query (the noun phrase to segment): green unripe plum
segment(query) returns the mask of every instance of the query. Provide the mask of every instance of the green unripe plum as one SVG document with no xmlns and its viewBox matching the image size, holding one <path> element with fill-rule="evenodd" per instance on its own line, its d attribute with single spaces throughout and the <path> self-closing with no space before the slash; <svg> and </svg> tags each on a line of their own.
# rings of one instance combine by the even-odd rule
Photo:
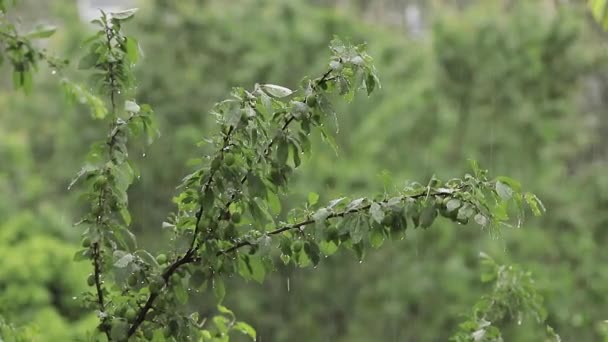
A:
<svg viewBox="0 0 608 342">
<path fill-rule="evenodd" d="M 91 242 L 90 238 L 86 237 L 82 240 L 82 247 L 86 248 L 90 247 L 91 243 Z"/>
<path fill-rule="evenodd" d="M 219 168 L 219 167 L 221 163 L 221 161 L 217 158 L 213 160 L 211 164 L 211 169 L 215 169 Z"/>
<path fill-rule="evenodd" d="M 309 107 L 315 107 L 317 104 L 317 100 L 315 96 L 309 96 L 306 98 L 306 102 Z"/>
<path fill-rule="evenodd" d="M 144 337 L 148 340 L 152 340 L 154 335 L 153 331 L 151 330 L 145 330 L 144 333 Z"/>
<path fill-rule="evenodd" d="M 130 307 L 126 310 L 125 317 L 126 319 L 130 321 L 132 321 L 136 319 L 137 313 L 134 308 Z"/>
<path fill-rule="evenodd" d="M 241 220 L 241 214 L 237 212 L 231 215 L 231 218 L 232 222 L 237 223 L 239 223 Z"/>
<path fill-rule="evenodd" d="M 293 251 L 296 253 L 300 252 L 303 248 L 303 242 L 298 240 L 294 242 L 292 246 Z"/>
<path fill-rule="evenodd" d="M 234 225 L 235 224 L 230 223 L 225 229 L 224 234 L 224 238 L 229 240 L 237 237 L 237 233 L 236 228 Z"/>
<path fill-rule="evenodd" d="M 162 289 L 164 285 L 164 281 L 161 277 L 161 279 L 155 279 L 149 286 L 151 294 L 152 293 L 159 293 Z"/>
<path fill-rule="evenodd" d="M 126 305 L 122 305 L 116 310 L 115 314 L 120 317 L 126 316 L 125 315 L 127 310 L 127 306 Z"/>
<path fill-rule="evenodd" d="M 161 265 L 165 264 L 167 261 L 167 256 L 164 254 L 160 254 L 156 257 L 156 261 Z"/>
<path fill-rule="evenodd" d="M 150 309 L 147 313 L 145 317 L 147 319 L 145 320 L 151 321 L 156 315 L 156 311 L 153 310 L 155 309 Z"/>
<path fill-rule="evenodd" d="M 224 161 L 227 166 L 232 166 L 235 162 L 235 156 L 233 154 L 229 153 L 224 156 Z"/>
<path fill-rule="evenodd" d="M 136 285 L 137 285 L 138 279 L 137 275 L 135 274 L 130 274 L 127 280 L 128 285 L 132 287 Z"/>
<path fill-rule="evenodd" d="M 90 286 L 94 286 L 95 284 L 95 278 L 94 274 L 90 274 L 87 279 L 87 284 Z"/>
</svg>

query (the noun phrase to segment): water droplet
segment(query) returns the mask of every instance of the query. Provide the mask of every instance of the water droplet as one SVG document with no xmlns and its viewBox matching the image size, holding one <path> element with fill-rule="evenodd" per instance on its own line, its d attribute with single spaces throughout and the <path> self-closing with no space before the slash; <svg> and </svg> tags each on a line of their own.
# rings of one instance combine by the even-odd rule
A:
<svg viewBox="0 0 608 342">
<path fill-rule="evenodd" d="M 146 157 L 146 153 L 144 153 L 146 152 L 142 153 L 142 157 Z"/>
<path fill-rule="evenodd" d="M 359 260 L 359 264 L 362 264 L 363 262 L 363 260 Z"/>
<path fill-rule="evenodd" d="M 74 300 L 76 300 L 78 298 L 75 296 L 71 298 Z"/>
<path fill-rule="evenodd" d="M 51 73 L 53 75 L 54 75 L 58 72 L 56 70 L 52 70 Z"/>
</svg>

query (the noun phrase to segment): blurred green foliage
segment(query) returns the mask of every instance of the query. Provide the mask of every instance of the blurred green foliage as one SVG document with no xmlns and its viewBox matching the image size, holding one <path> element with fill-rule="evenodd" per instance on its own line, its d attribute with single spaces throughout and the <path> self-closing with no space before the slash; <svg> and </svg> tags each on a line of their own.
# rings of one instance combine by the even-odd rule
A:
<svg viewBox="0 0 608 342">
<path fill-rule="evenodd" d="M 233 85 L 249 87 L 255 83 L 297 84 L 299 75 L 319 73 L 325 66 L 327 41 L 335 34 L 369 42 L 384 87 L 377 97 L 335 109 L 341 116 L 336 130 L 340 157 L 320 143 L 313 144 L 319 152 L 296 173 L 295 191 L 285 204 L 305 202 L 309 191 L 321 193 L 324 200 L 348 193 L 370 193 L 388 184 L 387 179 L 429 179 L 435 171 L 442 178 L 459 174 L 468 167 L 467 158 L 477 159 L 494 173 L 514 175 L 540 196 L 550 211 L 540 219 L 527 218 L 524 228 L 509 230 L 497 239 L 467 227 L 438 227 L 369 253 L 362 264 L 342 255 L 323 260 L 319 269 L 299 270 L 283 267 L 263 285 L 231 281 L 228 306 L 256 328 L 262 341 L 292 341 L 447 340 L 485 288 L 479 282 L 478 254 L 481 249 L 504 263 L 516 262 L 531 270 L 548 308 L 548 321 L 564 339 L 599 340 L 605 333 L 608 280 L 605 226 L 608 222 L 608 180 L 605 176 L 608 123 L 605 118 L 607 69 L 602 36 L 578 5 L 563 5 L 555 11 L 547 11 L 545 1 L 518 2 L 507 9 L 501 2 L 476 1 L 465 8 L 437 7 L 426 16 L 432 21 L 423 37 L 409 37 L 400 30 L 362 21 L 351 13 L 311 5 L 304 1 L 155 1 L 143 2 L 141 12 L 132 25 L 145 55 L 138 71 L 140 99 L 154 107 L 163 136 L 151 147 L 140 147 L 141 179 L 131 192 L 132 212 L 140 240 L 153 248 L 162 245 L 160 225 L 172 207 L 169 200 L 190 156 L 197 155 L 196 142 L 212 133 L 207 113 L 214 102 L 224 97 Z M 69 300 L 84 288 L 88 265 L 71 263 L 77 233 L 69 224 L 81 210 L 66 189 L 88 145 L 98 134 L 87 118 L 76 115 L 81 112 L 59 102 L 58 78 L 47 68 L 29 98 L 9 91 L 8 71 L 1 68 L 0 123 L 0 315 L 18 325 L 33 323 L 52 340 L 65 340 L 96 323 L 94 317 L 82 317 L 82 310 Z M 50 11 L 64 23 L 52 41 L 54 50 L 71 57 L 80 53 L 78 44 L 87 26 L 79 23 L 74 8 L 62 1 Z M 543 333 L 530 319 L 503 329 L 504 340 L 540 340 Z M 207 315 L 215 308 L 204 294 L 192 306 Z"/>
</svg>

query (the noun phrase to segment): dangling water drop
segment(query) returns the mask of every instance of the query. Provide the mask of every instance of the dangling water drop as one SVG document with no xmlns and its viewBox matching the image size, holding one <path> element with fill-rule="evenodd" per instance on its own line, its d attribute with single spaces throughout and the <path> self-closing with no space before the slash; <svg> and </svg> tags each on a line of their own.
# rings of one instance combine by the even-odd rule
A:
<svg viewBox="0 0 608 342">
<path fill-rule="evenodd" d="M 52 70 L 51 73 L 53 75 L 54 75 L 58 72 L 56 70 Z"/>
<path fill-rule="evenodd" d="M 290 279 L 291 278 L 287 277 L 286 285 L 287 287 L 287 292 L 290 292 Z"/>
</svg>

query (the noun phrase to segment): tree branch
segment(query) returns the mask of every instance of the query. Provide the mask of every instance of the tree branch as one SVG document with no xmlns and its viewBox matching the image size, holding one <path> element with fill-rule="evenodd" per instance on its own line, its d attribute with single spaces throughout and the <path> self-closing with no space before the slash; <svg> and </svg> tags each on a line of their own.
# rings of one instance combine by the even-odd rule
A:
<svg viewBox="0 0 608 342">
<path fill-rule="evenodd" d="M 280 234 L 287 231 L 301 228 L 315 223 L 316 222 L 313 218 L 308 218 L 299 222 L 286 225 L 277 228 L 264 234 L 270 236 Z M 373 203 L 386 204 L 388 200 L 378 202 L 374 202 L 357 208 L 332 213 L 325 218 L 325 220 L 346 216 L 352 214 L 359 213 L 370 209 Z M 429 195 L 438 196 L 445 196 L 452 195 L 460 189 L 444 189 L 444 191 L 437 191 L 430 193 L 426 192 L 414 195 L 406 196 L 402 196 L 400 199 L 400 203 L 408 199 L 417 199 L 429 196 Z M 254 243 L 247 241 L 242 241 L 231 247 L 217 253 L 217 255 L 227 254 L 246 246 L 254 245 Z"/>
<path fill-rule="evenodd" d="M 196 219 L 194 236 L 190 247 L 184 255 L 172 264 L 164 271 L 162 276 L 166 283 L 171 276 L 181 266 L 192 262 L 199 259 L 195 255 L 202 243 L 196 243 L 199 231 L 199 226 L 203 212 L 203 208 L 201 205 L 196 214 Z M 143 322 L 147 313 L 151 308 L 159 293 L 151 293 L 143 307 L 139 311 L 135 319 L 128 332 L 127 338 L 132 336 Z M 278 139 L 280 133 L 277 133 L 265 148 L 263 156 L 258 159 L 258 164 L 263 158 L 267 158 L 272 147 Z M 314 88 L 318 87 L 321 83 L 326 82 L 333 69 L 329 69 L 317 80 L 313 86 Z M 229 144 L 229 139 L 234 130 L 232 125 L 224 138 L 224 143 L 219 155 L 223 156 L 224 150 Z M 235 195 L 233 194 L 231 198 L 225 205 L 218 218 L 219 221 L 225 216 L 230 206 L 234 201 Z M 211 173 L 201 192 L 204 194 L 210 186 L 216 170 L 215 168 Z M 281 127 L 280 132 L 286 131 L 291 123 L 296 119 L 291 115 Z M 244 185 L 248 178 L 244 175 L 240 182 L 241 185 Z"/>
</svg>

